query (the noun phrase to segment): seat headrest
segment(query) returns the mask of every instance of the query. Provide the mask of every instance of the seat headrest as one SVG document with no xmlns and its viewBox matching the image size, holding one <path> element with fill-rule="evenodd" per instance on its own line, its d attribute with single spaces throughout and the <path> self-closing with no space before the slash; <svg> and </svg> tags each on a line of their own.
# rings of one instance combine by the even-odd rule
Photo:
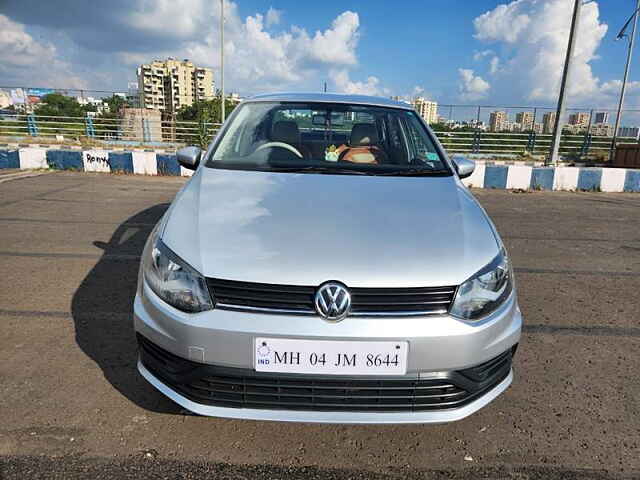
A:
<svg viewBox="0 0 640 480">
<path fill-rule="evenodd" d="M 353 147 L 374 145 L 378 143 L 378 135 L 377 130 L 374 124 L 368 123 L 359 123 L 353 125 L 351 133 L 350 145 Z"/>
<path fill-rule="evenodd" d="M 294 121 L 278 121 L 273 124 L 272 131 L 272 141 L 283 142 L 288 144 L 297 145 L 300 143 L 300 134 L 297 123 Z"/>
</svg>

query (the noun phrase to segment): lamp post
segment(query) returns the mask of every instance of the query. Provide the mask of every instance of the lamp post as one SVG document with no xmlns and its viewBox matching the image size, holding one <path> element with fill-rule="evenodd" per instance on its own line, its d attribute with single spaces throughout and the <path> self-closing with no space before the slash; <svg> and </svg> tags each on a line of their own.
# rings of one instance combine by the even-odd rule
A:
<svg viewBox="0 0 640 480">
<path fill-rule="evenodd" d="M 224 0 L 220 0 L 221 9 L 220 18 L 220 54 L 221 58 L 220 60 L 221 66 L 220 70 L 221 86 L 221 123 L 224 123 L 225 119 L 225 100 L 224 77 Z"/>
<path fill-rule="evenodd" d="M 568 45 L 557 107 L 553 136 L 550 153 L 548 160 L 555 165 L 558 165 L 559 150 L 562 131 L 561 120 L 564 114 L 565 106 L 565 95 L 569 77 L 572 57 L 576 39 L 576 35 L 579 21 L 581 8 L 583 0 L 575 0 L 574 8 Z"/>
<path fill-rule="evenodd" d="M 626 63 L 619 101 L 612 141 L 609 154 L 609 161 L 611 162 L 615 153 L 616 144 L 623 106 L 631 60 L 634 47 L 636 29 L 637 25 L 638 12 L 640 9 L 640 0 L 637 0 L 636 8 L 632 15 L 622 28 L 616 38 L 616 40 L 619 40 L 626 36 L 626 29 L 633 19 L 633 25 L 631 35 L 629 39 L 629 43 Z"/>
</svg>

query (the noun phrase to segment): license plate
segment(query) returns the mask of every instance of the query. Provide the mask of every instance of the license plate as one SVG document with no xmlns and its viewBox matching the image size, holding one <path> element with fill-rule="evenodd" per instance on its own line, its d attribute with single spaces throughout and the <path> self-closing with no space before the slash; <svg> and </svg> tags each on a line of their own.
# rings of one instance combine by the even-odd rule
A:
<svg viewBox="0 0 640 480">
<path fill-rule="evenodd" d="M 407 367 L 408 341 L 325 341 L 272 338 L 255 338 L 255 370 L 261 372 L 272 372 L 310 374 L 349 375 L 405 375 Z"/>
</svg>

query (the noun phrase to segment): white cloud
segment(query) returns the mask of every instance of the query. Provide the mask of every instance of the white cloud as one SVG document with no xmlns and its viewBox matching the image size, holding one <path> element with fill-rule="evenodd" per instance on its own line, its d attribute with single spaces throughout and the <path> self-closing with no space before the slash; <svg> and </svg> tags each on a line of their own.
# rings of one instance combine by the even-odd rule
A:
<svg viewBox="0 0 640 480">
<path fill-rule="evenodd" d="M 49 21 L 49 17 L 38 11 L 38 23 L 56 44 L 37 42 L 23 30 L 25 26 L 2 17 L 4 22 L 11 22 L 12 28 L 0 25 L 0 71 L 12 71 L 12 75 L 4 74 L 4 79 L 17 75 L 18 62 L 44 66 L 57 64 L 59 70 L 64 64 L 62 54 L 78 68 L 84 69 L 86 77 L 94 81 L 93 88 L 124 88 L 126 81 L 135 78 L 135 67 L 139 64 L 168 57 L 188 58 L 201 65 L 213 68 L 215 81 L 219 84 L 220 48 L 220 3 L 207 0 L 186 0 L 179 2 L 172 0 L 130 0 L 117 9 L 97 5 L 88 7 L 86 17 L 80 25 L 67 24 L 67 17 Z M 337 68 L 351 68 L 358 65 L 357 48 L 359 38 L 360 20 L 357 12 L 343 11 L 324 29 L 309 31 L 300 26 L 282 26 L 282 11 L 270 7 L 265 13 L 241 17 L 236 2 L 225 0 L 225 80 L 227 89 L 247 94 L 278 90 L 320 89 L 322 79 L 327 77 L 329 70 Z M 23 22 L 29 22 L 29 9 L 14 7 Z M 51 82 L 51 75 L 39 75 L 41 85 L 48 86 Z M 73 13 L 77 7 L 71 0 L 61 0 Z M 104 79 L 104 72 L 111 73 L 111 79 Z M 11 52 L 29 51 L 21 56 Z M 60 86 L 72 87 L 68 81 Z M 27 78 L 33 78 L 31 73 L 23 74 Z"/>
<path fill-rule="evenodd" d="M 502 4 L 478 17 L 474 21 L 477 39 L 490 44 L 498 44 L 503 54 L 494 56 L 490 64 L 490 72 L 500 78 L 501 91 L 514 93 L 514 86 L 526 100 L 553 101 L 557 98 L 566 52 L 574 2 L 570 0 L 516 0 L 506 4 Z M 599 80 L 593 74 L 590 63 L 596 58 L 596 52 L 607 30 L 607 26 L 599 21 L 599 8 L 597 2 L 590 2 L 583 5 L 568 93 L 574 101 L 582 99 L 592 99 L 600 90 Z"/>
<path fill-rule="evenodd" d="M 619 96 L 620 92 L 621 92 L 622 82 L 621 80 L 613 80 L 603 83 L 601 86 L 601 92 L 608 95 Z M 626 93 L 631 93 L 640 92 L 640 81 L 628 81 L 626 87 Z"/>
<path fill-rule="evenodd" d="M 359 37 L 359 17 L 357 13 L 349 11 L 345 11 L 334 20 L 331 27 L 323 32 L 317 31 L 313 37 L 309 38 L 304 30 L 300 30 L 300 35 L 302 43 L 300 46 L 308 51 L 309 56 L 321 62 L 326 63 L 348 65 L 356 65 L 357 61 L 355 51 Z"/>
<path fill-rule="evenodd" d="M 486 97 L 490 89 L 490 84 L 481 77 L 475 74 L 474 70 L 470 69 L 458 69 L 459 76 L 460 76 L 458 85 L 459 89 L 459 96 L 462 101 L 476 101 Z"/>
<path fill-rule="evenodd" d="M 348 67 L 357 65 L 356 49 L 359 36 L 359 18 L 357 13 L 346 11 L 336 17 L 329 28 L 310 34 L 303 28 L 292 26 L 289 30 L 273 33 L 266 30 L 269 19 L 269 12 L 266 19 L 260 14 L 246 17 L 244 21 L 239 17 L 236 4 L 229 2 L 225 12 L 226 23 L 225 34 L 225 71 L 230 88 L 248 93 L 254 93 L 276 89 L 320 89 L 319 72 L 325 69 Z M 210 66 L 216 70 L 219 65 L 219 31 L 215 28 L 210 28 L 204 39 L 186 44 L 184 48 L 186 56 L 199 63 Z"/>
<path fill-rule="evenodd" d="M 482 50 L 484 51 L 477 52 L 474 54 L 473 59 L 475 61 L 479 61 L 489 56 L 495 55 L 493 51 L 494 50 Z"/>
<path fill-rule="evenodd" d="M 24 30 L 24 26 L 11 20 L 5 16 L 0 14 L 0 72 L 4 82 L 16 83 L 31 86 L 42 83 L 42 79 L 46 79 L 47 86 L 65 86 L 69 88 L 86 88 L 85 82 L 71 72 L 71 68 L 69 64 L 58 59 L 56 49 L 52 44 L 39 42 Z"/>
<path fill-rule="evenodd" d="M 486 58 L 490 58 L 489 63 L 489 74 L 493 75 L 498 72 L 500 63 L 500 59 L 493 50 L 488 49 L 488 50 L 479 51 L 474 54 L 473 59 L 476 62 L 480 62 L 486 59 Z"/>
<path fill-rule="evenodd" d="M 275 9 L 272 7 L 270 7 L 266 15 L 266 26 L 269 27 L 279 24 L 281 20 L 282 12 L 283 11 Z"/>
<path fill-rule="evenodd" d="M 493 76 L 494 75 L 498 72 L 500 65 L 500 61 L 499 57 L 495 56 L 491 58 L 490 63 L 490 72 Z"/>
<path fill-rule="evenodd" d="M 352 81 L 347 70 L 345 69 L 338 70 L 331 70 L 329 75 L 338 93 L 355 94 L 381 96 L 388 96 L 390 93 L 389 89 L 382 87 L 378 78 L 374 76 L 369 76 L 365 82 L 359 81 Z"/>
</svg>

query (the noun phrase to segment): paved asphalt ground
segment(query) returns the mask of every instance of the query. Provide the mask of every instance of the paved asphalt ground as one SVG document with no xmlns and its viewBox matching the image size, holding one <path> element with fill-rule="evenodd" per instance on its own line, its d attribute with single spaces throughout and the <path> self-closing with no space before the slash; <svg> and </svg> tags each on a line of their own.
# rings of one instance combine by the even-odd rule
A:
<svg viewBox="0 0 640 480">
<path fill-rule="evenodd" d="M 375 479 L 407 478 L 435 479 L 627 479 L 640 477 L 640 195 L 591 193 L 516 193 L 480 190 L 475 192 L 498 226 L 514 260 L 526 327 L 515 361 L 516 382 L 502 397 L 467 420 L 440 426 L 348 426 L 289 424 L 193 417 L 159 394 L 138 375 L 131 312 L 139 256 L 145 239 L 184 179 L 73 173 L 54 173 L 0 183 L 0 478 L 118 478 L 323 479 L 334 478 Z"/>
</svg>

